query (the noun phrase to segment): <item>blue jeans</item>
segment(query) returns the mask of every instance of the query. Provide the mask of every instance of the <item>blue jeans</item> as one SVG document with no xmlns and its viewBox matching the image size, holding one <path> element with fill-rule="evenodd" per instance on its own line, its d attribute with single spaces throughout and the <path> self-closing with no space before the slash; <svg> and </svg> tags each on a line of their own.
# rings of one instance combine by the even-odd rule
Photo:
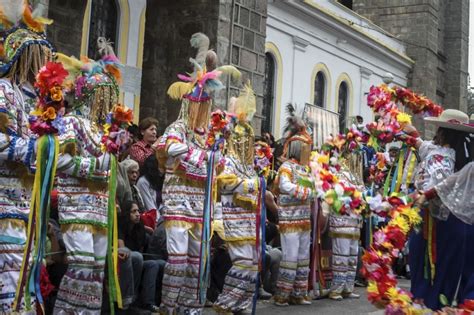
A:
<svg viewBox="0 0 474 315">
<path fill-rule="evenodd" d="M 119 267 L 120 273 L 119 277 L 120 287 L 122 295 L 123 305 L 126 308 L 135 301 L 137 297 L 140 284 L 141 276 L 143 269 L 143 257 L 140 252 L 128 251 L 129 255 L 127 259 L 123 260 L 120 260 Z"/>
<path fill-rule="evenodd" d="M 154 305 L 159 304 L 160 294 L 156 294 L 158 288 L 158 293 L 161 293 L 161 284 L 163 276 L 164 267 L 166 263 L 164 260 L 144 260 L 141 252 L 131 251 L 127 259 L 120 261 L 120 285 L 124 307 L 126 308 L 131 304 L 136 301 L 139 291 L 141 294 L 141 302 L 145 305 Z M 139 290 L 141 286 L 141 293 Z"/>
</svg>

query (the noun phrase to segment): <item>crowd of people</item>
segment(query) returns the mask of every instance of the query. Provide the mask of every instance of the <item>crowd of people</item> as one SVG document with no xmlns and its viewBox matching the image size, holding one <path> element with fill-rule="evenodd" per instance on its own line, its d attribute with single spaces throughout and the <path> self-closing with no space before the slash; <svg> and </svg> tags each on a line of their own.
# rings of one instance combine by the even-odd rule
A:
<svg viewBox="0 0 474 315">
<path fill-rule="evenodd" d="M 362 247 L 371 248 L 374 232 L 385 228 L 387 221 L 377 209 L 388 205 L 377 198 L 393 197 L 402 203 L 412 199 L 420 208 L 423 222 L 419 232 L 415 231 L 399 255 L 397 273 L 411 279 L 411 290 L 416 304 L 436 310 L 474 297 L 473 251 L 468 240 L 473 230 L 472 168 L 474 127 L 465 113 L 447 109 L 438 117 L 426 118 L 426 122 L 439 128 L 433 141 L 422 141 L 411 123 L 404 123 L 400 133 L 382 145 L 361 138 L 371 138 L 370 129 L 359 115 L 345 135 L 333 135 L 322 147 L 315 147 L 309 129 L 290 103 L 286 128 L 281 141 L 268 132 L 258 137 L 251 124 L 256 108 L 256 97 L 249 82 L 242 84 L 239 71 L 231 66 L 218 66 L 217 54 L 209 48 L 209 39 L 202 33 L 193 34 L 190 43 L 198 54 L 189 60 L 194 70 L 171 85 L 168 91 L 170 98 L 181 101 L 180 117 L 168 126 L 161 126 L 155 118 L 143 118 L 137 126 L 132 124 L 131 111 L 118 103 L 120 74 L 118 60 L 110 54 L 97 61 L 86 58 L 80 60 L 57 53 L 44 34 L 44 18 L 33 17 L 30 5 L 24 4 L 22 17 L 5 24 L 10 15 L 5 13 L 0 86 L 0 144 L 0 309 L 1 313 L 30 312 L 62 314 L 136 313 L 138 307 L 153 313 L 199 315 L 205 306 L 212 306 L 218 314 L 254 314 L 257 299 L 271 299 L 279 307 L 310 305 L 314 299 L 327 297 L 335 301 L 358 298 L 353 286 L 366 284 L 360 272 L 371 268 L 361 266 Z M 224 87 L 219 78 L 225 74 L 241 86 L 241 94 L 228 100 L 227 111 L 218 110 L 211 113 L 215 92 Z"/>
</svg>

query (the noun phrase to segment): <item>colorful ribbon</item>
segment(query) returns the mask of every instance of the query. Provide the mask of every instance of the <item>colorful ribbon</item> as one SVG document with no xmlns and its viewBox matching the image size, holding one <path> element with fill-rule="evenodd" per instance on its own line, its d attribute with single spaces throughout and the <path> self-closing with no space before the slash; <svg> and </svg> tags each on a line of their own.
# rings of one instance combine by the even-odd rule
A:
<svg viewBox="0 0 474 315">
<path fill-rule="evenodd" d="M 253 296 L 252 307 L 252 315 L 255 315 L 256 311 L 256 305 L 257 303 L 260 284 L 260 277 L 263 276 L 265 264 L 265 255 L 266 245 L 265 234 L 266 212 L 265 200 L 266 186 L 266 181 L 262 174 L 259 178 L 259 198 L 257 210 L 256 223 L 256 246 L 258 265 L 258 272 L 256 280 L 255 291 Z"/>
<path fill-rule="evenodd" d="M 111 154 L 110 167 L 110 175 L 108 185 L 109 194 L 108 205 L 108 229 L 107 231 L 108 235 L 107 240 L 108 244 L 107 251 L 108 275 L 109 293 L 109 301 L 111 314 L 114 314 L 114 300 L 120 309 L 122 308 L 122 299 L 118 276 L 118 225 L 116 203 L 117 173 L 117 161 L 116 156 Z"/>
<path fill-rule="evenodd" d="M 213 185 L 215 174 L 215 156 L 223 139 L 219 139 L 214 144 L 209 156 L 207 167 L 207 177 L 205 187 L 205 196 L 203 214 L 203 218 L 201 238 L 201 243 L 199 265 L 199 270 L 198 297 L 201 304 L 204 304 L 206 299 L 206 294 L 209 281 L 210 265 L 210 249 L 212 214 L 214 190 L 215 186 Z"/>
<path fill-rule="evenodd" d="M 19 311 L 23 294 L 25 301 L 26 309 L 31 311 L 31 293 L 35 295 L 43 313 L 44 313 L 44 303 L 40 288 L 40 273 L 46 246 L 46 239 L 49 220 L 50 206 L 50 197 L 55 176 L 59 149 L 59 142 L 56 136 L 50 134 L 39 137 L 36 161 L 37 165 L 32 193 L 32 197 L 27 231 L 27 239 L 23 255 L 23 259 L 13 307 L 14 310 Z M 34 249 L 33 260 L 30 270 L 29 267 L 30 255 L 34 242 Z"/>
</svg>

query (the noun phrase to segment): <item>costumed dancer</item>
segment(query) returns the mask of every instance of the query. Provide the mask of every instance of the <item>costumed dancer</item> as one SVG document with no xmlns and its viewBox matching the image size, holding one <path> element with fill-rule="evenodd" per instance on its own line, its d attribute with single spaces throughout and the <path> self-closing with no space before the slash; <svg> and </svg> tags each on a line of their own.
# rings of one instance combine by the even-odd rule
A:
<svg viewBox="0 0 474 315">
<path fill-rule="evenodd" d="M 201 33 L 195 33 L 190 40 L 191 45 L 199 50 L 195 59 L 190 59 L 194 66 L 194 72 L 190 77 L 182 75 L 177 76 L 185 82 L 177 82 L 171 85 L 168 91 L 170 97 L 177 100 L 182 100 L 181 110 L 178 119 L 167 128 L 159 143 L 157 153 L 161 165 L 166 167 L 162 193 L 163 203 L 163 213 L 167 234 L 167 247 L 169 258 L 165 267 L 162 289 L 162 308 L 165 313 L 172 314 L 178 306 L 183 314 L 200 314 L 205 301 L 200 300 L 200 289 L 207 287 L 207 283 L 200 283 L 199 277 L 200 273 L 201 239 L 203 228 L 204 205 L 208 172 L 207 162 L 210 152 L 206 145 L 207 133 L 212 99 L 209 93 L 224 86 L 217 79 L 220 74 L 228 69 L 238 72 L 234 67 L 226 66 L 214 69 L 216 62 L 216 54 L 212 51 L 208 51 L 209 43 L 207 36 Z"/>
<path fill-rule="evenodd" d="M 26 1 L 4 1 L 0 1 L 1 15 L 0 21 L 1 37 L 0 64 L 0 115 L 0 256 L 0 313 L 9 313 L 13 311 L 12 304 L 15 299 L 17 285 L 20 273 L 27 236 L 26 229 L 30 209 L 31 189 L 33 185 L 33 177 L 28 175 L 27 169 L 34 164 L 34 158 L 35 137 L 28 128 L 28 116 L 30 111 L 35 105 L 37 96 L 33 88 L 36 75 L 41 68 L 52 58 L 54 49 L 45 36 L 45 24 L 51 21 L 39 17 L 34 18 L 30 7 Z M 34 307 L 34 299 L 27 306 L 22 299 L 17 307 L 21 311 Z"/>
<path fill-rule="evenodd" d="M 354 283 L 356 275 L 359 249 L 360 232 L 362 225 L 362 216 L 349 206 L 344 208 L 345 210 L 330 211 L 329 220 L 329 235 L 332 241 L 332 263 L 333 277 L 329 294 L 329 298 L 335 300 L 341 300 L 344 298 L 358 298 L 361 296 L 353 292 L 354 288 Z M 339 196 L 338 190 L 354 189 L 359 192 L 366 190 L 362 178 L 362 160 L 361 156 L 353 153 L 345 153 L 340 162 L 340 170 L 334 169 L 334 173 L 339 180 L 334 189 Z M 328 206 L 323 201 L 323 207 Z"/>
<path fill-rule="evenodd" d="M 250 122 L 256 110 L 256 101 L 254 93 L 248 84 L 237 99 L 233 98 L 229 104 L 229 111 L 235 113 L 238 121 L 232 129 L 229 137 L 226 142 L 227 148 L 225 155 L 225 163 L 223 171 L 218 177 L 218 187 L 221 197 L 224 232 L 223 238 L 226 242 L 232 263 L 232 267 L 227 274 L 222 292 L 214 304 L 214 308 L 218 313 L 227 314 L 249 311 L 256 285 L 255 286 L 258 270 L 256 246 L 256 227 L 257 213 L 261 204 L 259 177 L 254 169 L 254 132 Z"/>
<path fill-rule="evenodd" d="M 288 159 L 280 166 L 276 182 L 278 186 L 279 223 L 282 249 L 282 257 L 277 285 L 277 292 L 274 298 L 276 306 L 287 306 L 291 303 L 305 305 L 312 303 L 307 295 L 310 257 L 311 211 L 311 201 L 314 195 L 314 181 L 309 166 L 312 140 L 306 129 L 304 122 L 295 116 L 293 107 L 290 103 L 287 108 L 290 113 L 287 127 L 288 131 L 284 148 L 284 157 Z"/>
<path fill-rule="evenodd" d="M 420 233 L 412 233 L 410 240 L 410 255 L 409 259 L 411 275 L 411 291 L 416 302 L 421 303 L 434 310 L 442 308 L 444 304 L 455 305 L 463 290 L 463 274 L 466 269 L 471 267 L 465 265 L 467 236 L 471 233 L 467 225 L 456 217 L 450 214 L 449 208 L 444 206 L 439 198 L 435 198 L 428 203 L 422 206 L 423 225 Z M 469 137 L 469 132 L 474 132 L 474 127 L 468 125 L 469 117 L 463 112 L 447 108 L 438 118 L 428 117 L 424 120 L 439 127 L 436 134 L 434 141 L 423 141 L 418 139 L 416 143 L 421 161 L 415 173 L 415 186 L 418 190 L 427 191 L 439 184 L 446 178 L 463 167 L 469 161 L 466 157 L 465 139 Z M 406 126 L 405 131 L 411 132 L 414 127 Z"/>
<path fill-rule="evenodd" d="M 101 128 L 106 122 L 107 116 L 117 102 L 119 90 L 117 82 L 119 78 L 118 61 L 115 57 L 108 56 L 97 62 L 90 60 L 83 62 L 59 54 L 59 59 L 64 63 L 74 81 L 74 109 L 64 116 L 60 132 L 60 149 L 64 158 L 59 160 L 57 168 L 57 186 L 59 221 L 62 227 L 64 241 L 67 253 L 68 269 L 61 282 L 54 310 L 55 314 L 101 314 L 105 263 L 108 257 L 109 283 L 109 292 L 117 292 L 118 283 L 112 274 L 116 263 L 111 261 L 112 233 L 115 214 L 115 205 L 116 166 L 114 157 L 105 150 L 102 143 L 104 134 L 108 131 Z M 112 295 L 111 303 L 118 297 Z"/>
</svg>

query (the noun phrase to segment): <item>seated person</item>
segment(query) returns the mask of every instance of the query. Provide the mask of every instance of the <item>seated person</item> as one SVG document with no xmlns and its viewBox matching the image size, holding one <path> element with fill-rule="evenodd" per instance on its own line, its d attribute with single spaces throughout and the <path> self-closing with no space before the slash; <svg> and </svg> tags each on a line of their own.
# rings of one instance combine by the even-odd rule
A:
<svg viewBox="0 0 474 315">
<path fill-rule="evenodd" d="M 160 263 L 155 260 L 144 260 L 143 257 L 147 244 L 147 236 L 144 225 L 140 220 L 140 215 L 137 204 L 130 202 L 126 202 L 121 214 L 119 221 L 119 247 L 120 269 L 120 283 L 122 294 L 124 308 L 126 309 L 136 300 L 141 286 L 140 296 L 142 305 L 148 310 L 154 313 L 160 311 L 156 304 L 156 286 L 158 275 L 160 268 Z"/>
</svg>

